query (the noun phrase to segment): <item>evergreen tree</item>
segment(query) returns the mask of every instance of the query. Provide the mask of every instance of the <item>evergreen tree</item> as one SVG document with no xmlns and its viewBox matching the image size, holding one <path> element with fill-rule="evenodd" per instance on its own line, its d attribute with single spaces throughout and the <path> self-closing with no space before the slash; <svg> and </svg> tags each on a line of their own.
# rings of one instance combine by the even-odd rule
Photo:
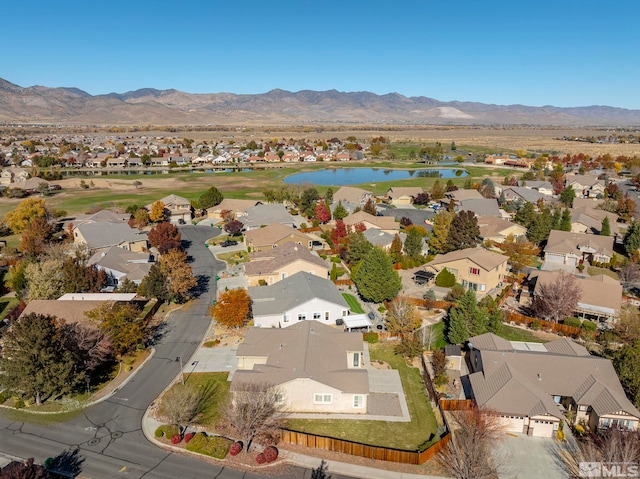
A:
<svg viewBox="0 0 640 479">
<path fill-rule="evenodd" d="M 453 218 L 445 247 L 445 252 L 458 250 L 475 247 L 479 242 L 479 237 L 480 233 L 476 217 L 474 213 L 470 211 L 461 211 Z"/>
<path fill-rule="evenodd" d="M 553 214 L 552 221 L 552 225 L 551 229 L 556 230 L 561 230 L 562 214 L 561 208 L 557 207 L 556 207 Z"/>
<path fill-rule="evenodd" d="M 608 216 L 605 216 L 603 220 L 602 219 L 600 235 L 605 236 L 610 236 L 611 234 L 611 228 L 609 218 Z"/>
<path fill-rule="evenodd" d="M 324 197 L 324 199 L 327 204 L 331 204 L 333 202 L 333 198 L 334 194 L 333 188 L 329 187 L 326 191 Z"/>
<path fill-rule="evenodd" d="M 444 198 L 445 192 L 446 192 L 445 187 L 441 184 L 440 180 L 436 180 L 432 187 L 430 191 L 430 196 L 432 200 L 438 200 Z"/>
<path fill-rule="evenodd" d="M 64 345 L 61 328 L 57 325 L 55 317 L 33 314 L 29 314 L 14 322 L 12 326 L 3 336 L 3 354 L 0 360 L 0 386 L 13 391 L 18 391 L 35 399 L 36 404 L 40 405 L 45 398 L 69 393 L 80 378 L 74 374 L 74 360 L 73 355 Z"/>
<path fill-rule="evenodd" d="M 370 214 L 375 216 L 377 215 L 377 211 L 374 200 L 371 198 L 369 198 L 363 207 L 363 211 Z"/>
<path fill-rule="evenodd" d="M 158 263 L 154 263 L 151 267 L 149 272 L 142 281 L 138 289 L 139 294 L 149 299 L 154 298 L 158 299 L 160 301 L 168 301 L 172 298 L 165 278 Z"/>
<path fill-rule="evenodd" d="M 571 216 L 570 212 L 568 208 L 565 208 L 562 214 L 562 217 L 560 226 L 560 230 L 563 231 L 570 232 L 571 230 Z"/>
<path fill-rule="evenodd" d="M 343 206 L 341 201 L 339 201 L 337 206 L 334 208 L 333 215 L 333 219 L 337 220 L 341 220 L 348 216 L 348 213 L 345 207 Z"/>
<path fill-rule="evenodd" d="M 352 278 L 356 285 L 361 296 L 364 300 L 379 303 L 386 300 L 393 300 L 402 287 L 401 278 L 394 269 L 390 258 L 381 248 L 373 248 L 365 257 Z"/>
<path fill-rule="evenodd" d="M 345 244 L 345 259 L 351 266 L 356 265 L 366 257 L 373 247 L 373 246 L 366 238 L 362 232 L 357 231 L 349 234 L 346 239 Z"/>
<path fill-rule="evenodd" d="M 424 244 L 423 237 L 420 233 L 418 229 L 414 228 L 410 228 L 407 233 L 404 244 L 404 252 L 407 257 L 413 260 L 417 259 L 421 255 L 422 249 L 422 245 Z"/>
<path fill-rule="evenodd" d="M 221 192 L 214 186 L 212 186 L 201 195 L 198 200 L 198 207 L 202 209 L 206 209 L 217 205 L 222 202 L 224 198 Z"/>
<path fill-rule="evenodd" d="M 526 202 L 518 211 L 514 217 L 514 221 L 528 229 L 533 223 L 536 217 L 535 207 L 532 203 Z"/>
<path fill-rule="evenodd" d="M 402 251 L 403 245 L 401 240 L 398 234 L 396 234 L 393 240 L 389 250 L 389 255 L 393 263 L 401 263 L 403 254 Z"/>
<path fill-rule="evenodd" d="M 570 208 L 573 206 L 573 202 L 576 196 L 576 194 L 572 186 L 569 186 L 564 189 L 560 195 L 560 201 L 565 204 L 566 207 Z"/>
<path fill-rule="evenodd" d="M 632 221 L 628 228 L 623 241 L 624 246 L 625 250 L 629 256 L 637 255 L 640 248 L 640 222 Z"/>
<path fill-rule="evenodd" d="M 549 234 L 551 230 L 552 222 L 552 218 L 549 214 L 543 213 L 538 215 L 537 215 L 532 225 L 528 228 L 527 232 L 527 236 L 529 240 L 537 244 L 539 244 L 548 239 Z"/>
</svg>

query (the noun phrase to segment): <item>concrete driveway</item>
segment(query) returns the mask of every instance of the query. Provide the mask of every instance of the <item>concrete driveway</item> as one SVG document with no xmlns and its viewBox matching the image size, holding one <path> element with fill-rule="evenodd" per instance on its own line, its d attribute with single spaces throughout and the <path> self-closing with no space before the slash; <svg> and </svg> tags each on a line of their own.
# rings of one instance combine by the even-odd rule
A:
<svg viewBox="0 0 640 479">
<path fill-rule="evenodd" d="M 506 456 L 506 470 L 499 475 L 500 479 L 565 479 L 567 475 L 557 462 L 553 453 L 554 440 L 550 438 L 531 437 L 521 434 L 510 434 L 505 435 L 497 449 L 498 453 Z"/>
<path fill-rule="evenodd" d="M 184 364 L 184 374 L 194 373 L 215 372 L 233 372 L 237 367 L 237 359 L 236 355 L 237 347 L 229 348 L 224 348 L 218 347 L 208 348 L 200 347 L 192 357 L 189 364 Z"/>
</svg>

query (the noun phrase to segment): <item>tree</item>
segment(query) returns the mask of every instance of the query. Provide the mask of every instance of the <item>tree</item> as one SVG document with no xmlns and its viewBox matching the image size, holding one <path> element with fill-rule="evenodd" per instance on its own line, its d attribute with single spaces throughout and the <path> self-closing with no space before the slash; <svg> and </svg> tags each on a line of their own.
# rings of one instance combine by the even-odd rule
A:
<svg viewBox="0 0 640 479">
<path fill-rule="evenodd" d="M 482 334 L 488 331 L 488 313 L 486 309 L 478 307 L 476 295 L 472 289 L 468 289 L 458 301 L 455 306 L 450 308 L 445 322 L 445 334 L 449 342 L 453 344 L 463 344 L 470 336 Z"/>
<path fill-rule="evenodd" d="M 636 206 L 635 201 L 626 194 L 624 197 L 619 199 L 617 205 L 616 211 L 622 221 L 626 222 L 630 222 L 634 216 Z"/>
<path fill-rule="evenodd" d="M 484 178 L 481 185 L 480 191 L 481 195 L 485 198 L 495 198 L 496 196 L 495 186 L 490 178 Z"/>
<path fill-rule="evenodd" d="M 571 214 L 568 208 L 565 208 L 563 211 L 560 225 L 560 229 L 561 231 L 570 232 L 571 230 Z"/>
<path fill-rule="evenodd" d="M 34 217 L 29 222 L 26 228 L 22 229 L 20 248 L 19 248 L 22 253 L 36 255 L 41 254 L 51 239 L 53 234 L 53 229 L 47 219 L 42 217 Z"/>
<path fill-rule="evenodd" d="M 7 214 L 4 219 L 7 225 L 15 234 L 19 234 L 28 227 L 30 222 L 35 218 L 49 219 L 49 216 L 44 199 L 28 198 L 20 202 L 20 203 L 15 209 Z"/>
<path fill-rule="evenodd" d="M 611 228 L 609 218 L 610 217 L 606 216 L 602 219 L 601 226 L 600 235 L 603 236 L 611 236 Z"/>
<path fill-rule="evenodd" d="M 527 240 L 526 237 L 520 236 L 516 238 L 513 234 L 509 234 L 503 243 L 497 246 L 509 257 L 509 261 L 513 269 L 513 271 L 517 273 L 527 266 L 531 265 L 539 252 L 539 248 L 533 243 Z"/>
<path fill-rule="evenodd" d="M 210 416 L 213 409 L 211 406 L 216 403 L 220 395 L 216 382 L 209 381 L 202 384 L 195 385 L 195 383 L 187 384 L 183 384 L 177 383 L 162 396 L 159 410 L 159 414 L 170 424 L 177 426 L 181 435 L 185 432 L 187 428 L 193 424 L 201 423 L 207 420 Z"/>
<path fill-rule="evenodd" d="M 573 206 L 573 202 L 576 197 L 576 194 L 572 186 L 569 186 L 564 189 L 560 195 L 560 200 L 567 208 L 571 208 Z"/>
<path fill-rule="evenodd" d="M 554 279 L 537 286 L 538 291 L 532 303 L 532 308 L 537 316 L 544 318 L 549 318 L 557 322 L 567 316 L 572 314 L 581 296 L 582 291 L 574 276 L 562 271 Z"/>
<path fill-rule="evenodd" d="M 334 246 L 338 246 L 343 240 L 347 235 L 346 227 L 342 219 L 338 219 L 335 223 L 334 228 L 330 232 L 330 236 L 329 234 L 330 239 Z"/>
<path fill-rule="evenodd" d="M 377 211 L 374 200 L 370 197 L 371 198 L 368 198 L 364 206 L 363 207 L 363 211 L 372 215 L 375 216 L 377 215 Z"/>
<path fill-rule="evenodd" d="M 452 221 L 455 216 L 454 213 L 446 211 L 441 211 L 436 214 L 433 220 L 432 230 L 429 241 L 429 247 L 437 253 L 443 253 L 447 251 L 447 242 Z"/>
<path fill-rule="evenodd" d="M 439 179 L 437 179 L 433 185 L 430 191 L 430 196 L 431 200 L 439 200 L 445 197 L 445 192 L 446 192 L 445 188 L 441 183 Z"/>
<path fill-rule="evenodd" d="M 158 263 L 154 263 L 151 267 L 149 272 L 143 279 L 138 289 L 139 294 L 149 299 L 155 298 L 160 301 L 170 301 L 172 297 L 171 293 L 170 293 L 166 279 Z"/>
<path fill-rule="evenodd" d="M 197 280 L 193 274 L 192 268 L 187 263 L 187 254 L 183 251 L 174 249 L 161 256 L 159 261 L 160 269 L 166 279 L 168 291 L 172 294 L 174 299 L 183 300 L 189 291 L 197 285 Z"/>
<path fill-rule="evenodd" d="M 299 201 L 300 211 L 305 213 L 309 212 L 313 213 L 313 206 L 319 198 L 319 194 L 316 188 L 308 188 L 303 191 Z"/>
<path fill-rule="evenodd" d="M 235 288 L 221 293 L 216 304 L 210 308 L 210 314 L 219 324 L 231 328 L 238 328 L 246 325 L 250 318 L 251 310 L 251 299 L 246 289 L 242 288 Z"/>
<path fill-rule="evenodd" d="M 86 258 L 80 255 L 67 257 L 62 264 L 62 275 L 64 292 L 69 293 L 91 292 L 95 293 L 99 292 L 108 285 L 108 274 L 103 270 L 99 270 L 93 265 L 88 266 Z"/>
<path fill-rule="evenodd" d="M 224 224 L 223 229 L 229 234 L 233 236 L 237 236 L 241 233 L 245 226 L 241 221 L 237 220 L 234 219 Z"/>
<path fill-rule="evenodd" d="M 283 400 L 281 389 L 265 383 L 251 383 L 238 384 L 229 406 L 228 415 L 229 422 L 237 431 L 246 446 L 248 452 L 254 440 L 258 440 L 263 444 L 268 444 L 276 441 L 279 436 L 281 427 L 286 417 L 282 411 Z"/>
<path fill-rule="evenodd" d="M 114 304 L 106 302 L 86 314 L 107 336 L 116 355 L 122 356 L 136 348 L 139 344 L 143 344 L 146 337 L 146 330 L 144 322 L 140 316 L 140 312 L 136 306 L 132 304 Z"/>
<path fill-rule="evenodd" d="M 413 224 L 411 219 L 408 217 L 402 217 L 400 220 L 400 224 L 402 228 L 405 228 L 412 225 Z"/>
<path fill-rule="evenodd" d="M 435 279 L 436 286 L 440 287 L 449 288 L 453 287 L 456 282 L 456 278 L 454 274 L 450 272 L 447 268 L 443 268 L 437 275 Z"/>
<path fill-rule="evenodd" d="M 637 256 L 640 248 L 640 222 L 632 221 L 626 231 L 623 241 L 623 243 L 625 250 L 630 257 Z"/>
<path fill-rule="evenodd" d="M 428 205 L 430 201 L 430 198 L 428 193 L 422 192 L 416 195 L 413 199 L 413 204 L 416 205 Z"/>
<path fill-rule="evenodd" d="M 410 228 L 407 233 L 404 244 L 404 252 L 407 257 L 413 260 L 417 259 L 422 253 L 422 249 L 424 242 L 423 237 L 420 233 L 416 228 Z"/>
<path fill-rule="evenodd" d="M 99 369 L 113 360 L 113 351 L 110 340 L 102 330 L 91 325 L 80 323 L 68 323 L 61 326 L 63 339 L 63 347 L 72 353 L 77 370 L 81 370 L 85 375 L 85 379 L 96 373 Z"/>
<path fill-rule="evenodd" d="M 389 255 L 391 259 L 394 264 L 402 262 L 403 252 L 402 254 L 403 245 L 402 241 L 398 234 L 396 234 L 391 244 L 389 251 Z"/>
<path fill-rule="evenodd" d="M 151 246 L 156 247 L 161 254 L 164 254 L 171 250 L 181 248 L 181 239 L 182 241 L 181 233 L 176 226 L 168 222 L 160 222 L 150 230 L 147 237 Z"/>
<path fill-rule="evenodd" d="M 30 300 L 38 299 L 45 300 L 56 299 L 64 293 L 64 278 L 61 273 L 63 262 L 59 259 L 52 259 L 43 259 L 39 261 L 28 264 L 25 270 L 25 278 L 27 282 L 27 286 L 28 296 Z"/>
<path fill-rule="evenodd" d="M 167 221 L 168 217 L 168 211 L 165 207 L 164 203 L 162 201 L 158 200 L 151 205 L 151 210 L 149 213 L 149 218 L 151 222 L 157 223 Z"/>
<path fill-rule="evenodd" d="M 203 209 L 207 209 L 211 207 L 215 206 L 221 203 L 224 198 L 222 194 L 215 186 L 212 186 L 204 192 L 198 199 L 198 204 L 199 208 Z"/>
<path fill-rule="evenodd" d="M 619 273 L 620 280 L 625 289 L 629 289 L 632 285 L 640 281 L 640 269 L 637 264 L 630 262 L 622 268 Z"/>
<path fill-rule="evenodd" d="M 333 188 L 329 187 L 326 191 L 324 197 L 325 202 L 330 205 L 333 201 L 333 199 L 334 193 Z"/>
<path fill-rule="evenodd" d="M 377 248 L 373 248 L 364 258 L 352 278 L 355 283 L 362 298 L 366 301 L 371 301 L 377 303 L 387 300 L 392 300 L 402 288 L 402 284 L 401 279 L 398 274 L 394 269 L 390 258 L 382 249 Z"/>
<path fill-rule="evenodd" d="M 560 207 L 556 207 L 553 214 L 552 219 L 551 229 L 554 230 L 561 230 L 562 216 L 562 212 Z"/>
<path fill-rule="evenodd" d="M 421 324 L 421 319 L 417 312 L 416 307 L 411 298 L 404 296 L 397 296 L 388 304 L 387 311 L 387 326 L 389 331 L 396 334 L 401 338 L 412 336 L 414 332 Z"/>
<path fill-rule="evenodd" d="M 146 209 L 141 207 L 134 211 L 132 219 L 129 221 L 130 227 L 137 227 L 139 230 L 145 227 L 150 223 L 149 213 Z"/>
<path fill-rule="evenodd" d="M 444 248 L 444 252 L 454 251 L 477 246 L 479 239 L 480 233 L 476 217 L 474 213 L 470 211 L 461 211 L 456 214 L 451 223 L 446 243 Z"/>
<path fill-rule="evenodd" d="M 497 414 L 475 407 L 469 410 L 457 411 L 451 415 L 453 424 L 451 428 L 451 437 L 448 443 L 442 451 L 436 458 L 437 463 L 451 476 L 457 479 L 490 479 L 496 477 L 505 470 L 506 458 L 496 451 L 496 445 L 504 435 L 504 426 Z"/>
<path fill-rule="evenodd" d="M 348 216 L 348 213 L 345 207 L 343 206 L 341 201 L 340 200 L 334 209 L 333 214 L 333 218 L 336 220 L 341 220 Z"/>
<path fill-rule="evenodd" d="M 632 343 L 625 345 L 614 353 L 613 358 L 613 365 L 617 373 L 621 383 L 625 391 L 636 407 L 640 407 L 640 340 L 635 339 Z"/>
<path fill-rule="evenodd" d="M 318 201 L 314 209 L 315 218 L 322 224 L 327 223 L 331 218 L 331 214 L 329 209 L 325 203 L 321 201 Z"/>
<path fill-rule="evenodd" d="M 537 215 L 534 221 L 528 229 L 526 234 L 529 240 L 536 244 L 541 244 L 542 242 L 547 240 L 552 226 L 552 217 L 547 213 L 543 213 Z"/>
<path fill-rule="evenodd" d="M 366 238 L 362 232 L 356 232 L 358 231 L 347 234 L 345 242 L 344 258 L 350 266 L 354 266 L 361 262 L 370 252 L 374 247 Z"/>
<path fill-rule="evenodd" d="M 528 229 L 533 223 L 536 217 L 535 207 L 532 203 L 526 202 L 518 211 L 514 217 L 514 221 Z"/>
<path fill-rule="evenodd" d="M 55 317 L 35 314 L 29 314 L 16 321 L 3 337 L 3 353 L 0 359 L 0 385 L 13 391 L 19 391 L 26 395 L 34 398 L 37 405 L 41 405 L 43 399 L 52 396 L 57 396 L 71 392 L 78 378 L 74 374 L 74 363 L 72 353 L 64 348 L 61 329 Z"/>
<path fill-rule="evenodd" d="M 25 462 L 13 461 L 3 468 L 0 472 L 0 479 L 54 479 L 59 476 L 50 473 L 44 466 L 34 463 L 34 458 L 30 458 Z"/>
</svg>

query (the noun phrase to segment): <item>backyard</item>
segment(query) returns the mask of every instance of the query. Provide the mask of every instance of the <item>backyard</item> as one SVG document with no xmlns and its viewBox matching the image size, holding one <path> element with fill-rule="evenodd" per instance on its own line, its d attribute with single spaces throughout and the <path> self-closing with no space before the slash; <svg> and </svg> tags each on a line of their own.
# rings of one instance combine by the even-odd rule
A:
<svg viewBox="0 0 640 479">
<path fill-rule="evenodd" d="M 434 441 L 437 428 L 436 420 L 422 382 L 420 370 L 406 364 L 404 357 L 394 354 L 394 344 L 377 343 L 369 346 L 372 361 L 377 360 L 383 361 L 399 371 L 411 418 L 410 423 L 363 420 L 337 420 L 333 419 L 319 420 L 290 420 L 287 427 L 292 430 L 323 436 L 332 437 L 370 445 L 409 450 L 416 450 L 424 448 L 428 443 Z"/>
<path fill-rule="evenodd" d="M 358 314 L 364 314 L 365 311 L 363 309 L 361 305 L 355 296 L 349 293 L 342 293 L 342 295 L 349 306 L 351 312 Z"/>
</svg>

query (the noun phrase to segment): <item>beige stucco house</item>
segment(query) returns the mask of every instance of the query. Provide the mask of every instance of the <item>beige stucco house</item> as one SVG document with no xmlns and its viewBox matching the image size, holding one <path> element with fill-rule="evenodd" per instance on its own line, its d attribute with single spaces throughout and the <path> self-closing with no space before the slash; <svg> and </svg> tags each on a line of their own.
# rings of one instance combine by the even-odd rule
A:
<svg viewBox="0 0 640 479">
<path fill-rule="evenodd" d="M 373 194 L 369 191 L 360 188 L 348 186 L 341 186 L 333 195 L 333 202 L 336 203 L 340 201 L 351 204 L 363 206 L 370 199 L 374 199 Z"/>
<path fill-rule="evenodd" d="M 369 391 L 368 373 L 364 363 L 364 348 L 362 336 L 358 334 L 348 334 L 312 320 L 302 322 L 287 328 L 250 328 L 237 350 L 238 368 L 234 373 L 230 388 L 232 393 L 243 390 L 245 384 L 268 384 L 278 388 L 282 398 L 284 411 L 295 413 L 335 413 L 366 414 Z"/>
<path fill-rule="evenodd" d="M 412 204 L 414 198 L 418 195 L 425 192 L 421 187 L 392 187 L 387 192 L 387 196 L 391 204 L 397 206 L 408 205 Z"/>
<path fill-rule="evenodd" d="M 478 247 L 455 251 L 445 254 L 439 254 L 429 263 L 424 268 L 437 274 L 445 268 L 456 276 L 456 281 L 466 287 L 475 290 L 478 297 L 482 297 L 493 289 L 501 286 L 509 272 L 508 256 Z"/>
<path fill-rule="evenodd" d="M 388 216 L 375 216 L 363 211 L 359 211 L 344 218 L 344 224 L 349 228 L 353 229 L 356 225 L 361 223 L 367 229 L 378 229 L 387 233 L 392 234 L 398 233 L 400 229 L 400 223 L 396 222 L 394 217 Z"/>
<path fill-rule="evenodd" d="M 614 238 L 611 236 L 602 236 L 598 235 L 551 230 L 547 243 L 544 250 L 545 260 L 545 264 L 555 264 L 560 265 L 577 266 L 581 260 L 591 263 L 596 262 L 605 263 L 609 263 L 613 255 Z"/>
<path fill-rule="evenodd" d="M 183 197 L 173 194 L 171 194 L 159 200 L 163 203 L 165 208 L 169 213 L 169 222 L 176 224 L 180 222 L 190 223 L 192 218 L 193 209 L 189 200 Z M 151 212 L 152 204 L 150 204 L 145 207 Z"/>
<path fill-rule="evenodd" d="M 250 262 L 244 264 L 245 274 L 249 287 L 262 285 L 270 285 L 294 275 L 299 272 L 303 271 L 325 279 L 329 276 L 329 265 L 315 253 L 295 243 L 286 243 L 278 247 L 266 250 L 249 253 Z"/>
<path fill-rule="evenodd" d="M 248 209 L 262 203 L 256 200 L 234 199 L 229 199 L 225 198 L 221 203 L 206 210 L 208 219 L 223 220 L 223 212 L 227 211 L 235 217 L 236 219 L 239 214 L 243 213 Z"/>
<path fill-rule="evenodd" d="M 73 228 L 73 235 L 74 243 L 78 245 L 85 245 L 93 252 L 105 250 L 115 246 L 122 248 L 128 251 L 139 252 L 146 251 L 148 246 L 146 232 L 131 228 L 127 223 L 119 222 L 102 221 L 94 223 L 83 223 Z"/>
<path fill-rule="evenodd" d="M 512 235 L 516 238 L 526 235 L 526 228 L 516 223 L 494 216 L 482 216 L 477 219 L 481 239 L 491 241 L 500 244 L 510 235 Z"/>
<path fill-rule="evenodd" d="M 267 226 L 246 231 L 245 236 L 245 240 L 248 247 L 253 251 L 264 251 L 272 249 L 287 243 L 293 243 L 301 245 L 308 249 L 312 249 L 313 245 L 313 239 L 312 237 L 293 228 L 279 223 L 273 223 Z"/>
</svg>

